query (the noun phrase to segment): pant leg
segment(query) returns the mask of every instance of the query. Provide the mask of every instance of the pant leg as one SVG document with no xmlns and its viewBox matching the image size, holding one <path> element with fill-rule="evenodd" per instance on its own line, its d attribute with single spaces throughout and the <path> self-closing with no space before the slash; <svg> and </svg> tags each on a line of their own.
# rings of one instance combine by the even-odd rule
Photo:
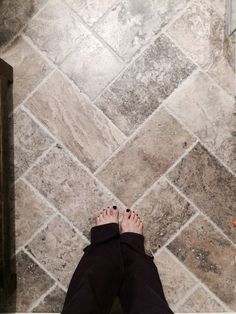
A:
<svg viewBox="0 0 236 314">
<path fill-rule="evenodd" d="M 114 223 L 110 223 L 100 226 L 96 226 L 91 229 L 91 244 L 84 249 L 84 254 L 79 263 L 71 279 L 66 296 L 62 312 L 62 314 L 105 314 L 109 313 L 114 299 L 118 292 L 122 279 L 124 270 L 119 238 L 120 237 L 118 224 Z"/>
<path fill-rule="evenodd" d="M 124 262 L 124 277 L 122 285 L 119 291 L 119 296 L 124 314 L 173 314 L 172 310 L 170 309 L 164 294 L 163 288 L 157 268 L 153 261 L 153 257 L 146 255 L 144 248 L 144 237 L 141 235 L 129 232 L 127 232 L 120 235 L 121 248 Z"/>
</svg>

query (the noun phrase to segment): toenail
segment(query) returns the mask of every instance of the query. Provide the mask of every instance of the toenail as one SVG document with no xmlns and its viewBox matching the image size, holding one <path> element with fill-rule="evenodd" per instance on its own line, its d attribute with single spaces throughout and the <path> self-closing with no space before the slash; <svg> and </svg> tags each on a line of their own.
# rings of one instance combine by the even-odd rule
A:
<svg viewBox="0 0 236 314">
<path fill-rule="evenodd" d="M 117 205 L 116 207 L 114 204 L 113 209 L 117 209 Z"/>
<path fill-rule="evenodd" d="M 126 209 L 126 212 L 130 212 L 130 209 Z"/>
<path fill-rule="evenodd" d="M 105 210 L 104 208 L 103 211 Z"/>
</svg>

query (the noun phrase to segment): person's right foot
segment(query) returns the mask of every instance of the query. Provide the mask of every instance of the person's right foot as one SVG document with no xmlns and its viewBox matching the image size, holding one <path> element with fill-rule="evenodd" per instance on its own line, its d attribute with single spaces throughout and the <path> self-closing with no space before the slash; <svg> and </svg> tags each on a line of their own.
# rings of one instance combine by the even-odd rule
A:
<svg viewBox="0 0 236 314">
<path fill-rule="evenodd" d="M 123 215 L 122 222 L 121 220 L 120 227 L 120 231 L 121 233 L 130 232 L 137 233 L 142 235 L 143 233 L 143 223 L 139 217 L 134 211 L 126 210 Z"/>
</svg>

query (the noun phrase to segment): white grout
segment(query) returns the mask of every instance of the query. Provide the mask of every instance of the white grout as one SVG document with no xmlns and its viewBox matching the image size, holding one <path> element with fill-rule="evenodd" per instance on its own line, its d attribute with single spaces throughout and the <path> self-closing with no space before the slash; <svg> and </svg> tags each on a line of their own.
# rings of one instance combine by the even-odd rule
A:
<svg viewBox="0 0 236 314">
<path fill-rule="evenodd" d="M 30 307 L 27 311 L 27 313 L 32 312 L 33 312 L 33 311 L 44 299 L 46 297 L 57 287 L 57 284 L 56 283 L 51 287 L 36 300 Z"/>
<path fill-rule="evenodd" d="M 179 300 L 174 306 L 177 311 L 179 307 L 180 308 L 188 299 L 188 298 L 192 296 L 200 286 L 199 282 L 197 282 L 193 287 L 189 289 L 182 299 Z"/>
</svg>

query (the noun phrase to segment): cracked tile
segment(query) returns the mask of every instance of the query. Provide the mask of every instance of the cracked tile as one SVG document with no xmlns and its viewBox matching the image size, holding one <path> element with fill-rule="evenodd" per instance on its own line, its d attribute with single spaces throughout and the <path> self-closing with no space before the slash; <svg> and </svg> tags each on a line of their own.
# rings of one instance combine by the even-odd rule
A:
<svg viewBox="0 0 236 314">
<path fill-rule="evenodd" d="M 95 222 L 95 217 L 102 208 L 113 205 L 117 205 L 118 209 L 123 207 L 116 201 L 111 193 L 105 191 L 100 184 L 96 181 L 75 161 L 60 146 L 56 146 L 49 152 L 41 162 L 31 169 L 26 178 L 35 187 L 61 212 L 88 237 L 91 228 Z"/>
<path fill-rule="evenodd" d="M 234 171 L 236 171 L 236 160 L 235 156 L 236 152 L 236 120 L 234 99 L 222 90 L 213 82 L 209 79 L 207 75 L 201 72 L 197 72 L 192 75 L 176 92 L 173 96 L 171 95 L 167 100 L 166 105 L 188 128 L 190 130 L 199 137 L 202 142 Z"/>
<path fill-rule="evenodd" d="M 106 164 L 105 168 L 100 169 L 96 175 L 122 202 L 129 206 L 143 194 L 148 187 L 152 184 L 174 163 L 177 158 L 181 156 L 188 147 L 192 144 L 194 140 L 173 117 L 168 114 L 165 110 L 162 109 L 153 115 L 151 119 L 145 123 L 136 135 L 126 143 L 126 145 Z"/>
<path fill-rule="evenodd" d="M 167 33 L 174 39 L 196 63 L 206 70 L 220 58 L 223 52 L 224 33 L 225 31 L 224 23 L 222 19 L 207 1 L 201 0 L 193 2 L 193 4 L 167 29 Z"/>
<path fill-rule="evenodd" d="M 121 71 L 124 66 L 122 61 L 116 56 L 107 48 L 98 40 L 94 37 L 89 35 L 81 39 L 79 44 L 75 50 L 64 60 L 60 68 L 74 81 L 76 85 L 92 99 L 96 98 L 102 91 L 111 80 Z"/>
<path fill-rule="evenodd" d="M 14 69 L 13 99 L 13 103 L 15 108 L 35 89 L 42 79 L 46 77 L 50 73 L 52 69 L 50 65 L 21 37 L 18 37 L 12 44 L 1 56 L 2 59 L 11 65 Z"/>
<path fill-rule="evenodd" d="M 165 295 L 168 302 L 173 309 L 175 305 L 179 300 L 183 298 L 188 291 L 195 286 L 196 280 L 172 257 L 164 249 L 161 253 L 154 257 L 154 261 L 158 269 L 159 274 L 162 282 Z"/>
<path fill-rule="evenodd" d="M 83 254 L 83 248 L 88 244 L 68 223 L 64 221 L 61 217 L 57 216 L 25 247 L 46 269 L 56 277 L 58 281 L 62 283 L 63 285 L 68 286 L 71 278 L 76 267 L 79 261 Z"/>
<path fill-rule="evenodd" d="M 62 289 L 57 286 L 49 293 L 49 294 L 45 296 L 43 300 L 31 311 L 34 313 L 61 313 L 64 303 L 65 297 L 65 293 Z"/>
<path fill-rule="evenodd" d="M 21 110 L 16 111 L 13 118 L 14 126 L 14 165 L 15 179 L 21 176 L 30 166 L 39 157 L 53 144 L 54 140 L 37 124 L 31 119 L 27 113 L 20 109 Z"/>
<path fill-rule="evenodd" d="M 198 206 L 198 208 L 211 218 L 224 232 L 230 238 L 234 241 L 236 241 L 236 234 L 231 221 L 235 219 L 236 189 L 236 178 L 229 172 L 211 155 L 206 151 L 207 150 L 198 143 L 193 149 L 168 175 L 169 179 L 191 200 Z"/>
<path fill-rule="evenodd" d="M 178 306 L 178 312 L 187 313 L 194 312 L 201 313 L 206 312 L 204 313 L 211 312 L 209 313 L 216 312 L 221 312 L 221 313 L 225 312 L 225 308 L 208 293 L 207 291 L 200 287 L 188 298 L 187 299 L 179 308 Z"/>
<path fill-rule="evenodd" d="M 185 79 L 191 74 L 195 67 L 180 51 L 166 36 L 161 35 L 125 72 L 107 89 L 95 103 L 126 135 L 130 135 L 181 83 Z"/>
<path fill-rule="evenodd" d="M 144 226 L 146 241 L 146 248 L 155 253 L 158 249 L 160 247 L 165 244 L 166 241 L 178 231 L 180 227 L 188 221 L 195 212 L 195 211 L 186 200 L 181 197 L 165 179 L 161 179 L 145 196 L 143 199 L 134 206 L 134 210 L 137 211 L 144 222 Z"/>
<path fill-rule="evenodd" d="M 95 30 L 117 53 L 127 61 L 129 61 L 135 53 L 160 31 L 163 26 L 169 22 L 171 18 L 182 9 L 186 5 L 187 1 L 175 0 L 151 0 L 143 1 L 137 0 L 133 1 L 130 0 L 126 1 L 122 1 L 115 5 L 109 13 L 95 26 Z"/>
<path fill-rule="evenodd" d="M 23 245 L 27 241 L 31 238 L 31 237 L 43 224 L 54 212 L 43 200 L 39 197 L 21 180 L 16 183 L 15 190 L 15 225 L 16 245 L 16 249 Z"/>
<path fill-rule="evenodd" d="M 53 1 L 49 1 L 47 5 L 30 21 L 25 31 L 26 35 L 30 37 L 35 44 L 45 53 L 48 55 L 51 60 L 57 64 L 61 63 L 67 55 L 73 51 L 80 40 L 88 32 L 83 25 L 79 22 L 77 14 L 72 11 L 69 7 L 60 0 L 55 0 Z"/>
<path fill-rule="evenodd" d="M 75 11 L 76 11 L 79 16 L 88 24 L 91 26 L 96 22 L 105 14 L 107 10 L 113 6 L 116 1 L 117 0 L 83 0 L 79 1 L 73 0 L 65 0 L 68 5 Z"/>
<path fill-rule="evenodd" d="M 26 107 L 59 139 L 77 156 L 79 160 L 87 166 L 93 171 L 107 159 L 112 153 L 123 141 L 125 137 L 118 129 L 87 101 L 83 94 L 78 91 L 68 82 L 67 82 L 59 72 L 55 72 L 27 102 Z"/>
<path fill-rule="evenodd" d="M 236 251 L 233 245 L 226 239 L 202 216 L 198 216 L 188 227 L 183 230 L 181 234 L 170 243 L 168 247 L 177 257 L 182 262 L 204 283 L 224 302 L 230 307 L 235 310 L 236 309 L 235 284 L 235 276 L 236 264 L 235 257 Z"/>
</svg>

